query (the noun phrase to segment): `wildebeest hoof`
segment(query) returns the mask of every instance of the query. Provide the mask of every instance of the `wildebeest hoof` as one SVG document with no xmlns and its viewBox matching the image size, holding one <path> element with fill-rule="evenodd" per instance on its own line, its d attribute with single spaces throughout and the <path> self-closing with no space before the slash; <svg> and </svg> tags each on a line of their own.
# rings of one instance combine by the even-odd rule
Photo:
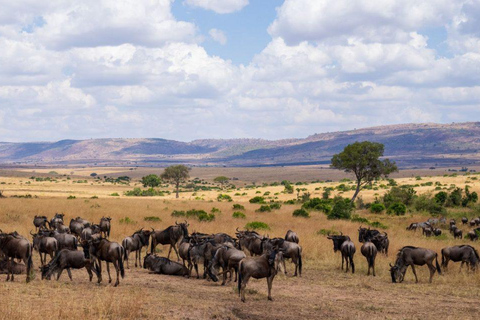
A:
<svg viewBox="0 0 480 320">
<path fill-rule="evenodd" d="M 113 282 L 112 281 L 112 279 L 109 279 L 109 283 Z"/>
<path fill-rule="evenodd" d="M 271 301 L 275 300 L 271 297 L 268 297 L 269 302 L 270 301 Z"/>
</svg>

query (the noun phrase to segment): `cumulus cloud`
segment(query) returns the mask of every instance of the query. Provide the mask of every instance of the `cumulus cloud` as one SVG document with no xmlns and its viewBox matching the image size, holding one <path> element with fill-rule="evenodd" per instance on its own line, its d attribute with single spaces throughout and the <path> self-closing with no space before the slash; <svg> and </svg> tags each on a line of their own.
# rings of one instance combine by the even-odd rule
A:
<svg viewBox="0 0 480 320">
<path fill-rule="evenodd" d="M 221 44 L 221 45 L 225 45 L 227 42 L 227 37 L 225 33 L 221 30 L 215 29 L 216 28 L 209 30 L 209 35 L 211 36 L 213 40 Z"/>
<path fill-rule="evenodd" d="M 226 14 L 235 12 L 239 11 L 249 4 L 249 0 L 185 0 L 185 3 L 191 6 L 196 7 L 202 8 L 207 10 L 211 10 L 217 13 L 222 14 Z"/>
</svg>

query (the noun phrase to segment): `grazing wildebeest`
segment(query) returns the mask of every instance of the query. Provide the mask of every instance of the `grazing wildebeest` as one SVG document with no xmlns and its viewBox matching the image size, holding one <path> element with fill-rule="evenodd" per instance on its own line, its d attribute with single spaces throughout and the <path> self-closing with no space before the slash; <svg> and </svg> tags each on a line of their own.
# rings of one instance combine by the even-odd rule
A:
<svg viewBox="0 0 480 320">
<path fill-rule="evenodd" d="M 450 226 L 455 225 L 456 225 L 456 220 L 454 219 L 450 219 L 449 224 Z"/>
<path fill-rule="evenodd" d="M 129 253 L 135 251 L 135 267 L 137 267 L 137 260 L 138 262 L 138 266 L 142 267 L 141 266 L 141 251 L 143 247 L 148 247 L 151 231 L 147 230 L 143 230 L 143 228 L 134 233 L 131 237 L 127 237 L 122 241 L 122 245 L 125 250 L 125 256 L 124 258 L 127 262 L 127 267 L 129 270 Z"/>
<path fill-rule="evenodd" d="M 390 265 L 391 269 L 390 270 L 393 283 L 399 282 L 403 282 L 407 268 L 410 265 L 415 276 L 416 282 L 418 284 L 418 278 L 415 269 L 414 265 L 422 266 L 426 264 L 430 271 L 430 277 L 429 281 L 431 284 L 433 276 L 436 270 L 441 275 L 441 270 L 438 261 L 438 257 L 437 253 L 433 251 L 428 249 L 415 247 L 411 246 L 406 246 L 398 251 L 396 262 L 394 266 Z M 436 268 L 433 263 L 433 262 L 434 258 L 436 263 Z"/>
<path fill-rule="evenodd" d="M 221 246 L 216 252 L 208 268 L 210 278 L 217 283 L 219 274 L 217 269 L 222 268 L 223 280 L 221 285 L 225 285 L 227 278 L 227 274 L 230 273 L 230 282 L 232 279 L 233 270 L 236 274 L 235 277 L 235 281 L 237 281 L 238 271 L 238 266 L 240 261 L 247 257 L 243 251 L 227 246 Z"/>
<path fill-rule="evenodd" d="M 111 283 L 112 279 L 110 275 L 110 268 L 109 264 L 112 262 L 116 270 L 116 279 L 115 286 L 119 286 L 119 274 L 124 279 L 124 267 L 123 263 L 124 249 L 121 245 L 115 242 L 111 242 L 106 239 L 101 238 L 87 241 L 87 246 L 89 249 L 89 253 L 92 259 L 97 262 L 98 266 L 99 280 L 99 284 L 102 280 L 102 270 L 101 261 L 105 261 L 107 266 L 107 271 L 109 279 L 109 283 Z"/>
<path fill-rule="evenodd" d="M 58 241 L 53 237 L 48 236 L 48 234 L 39 233 L 37 234 L 30 233 L 33 237 L 33 248 L 39 253 L 42 266 L 46 264 L 47 254 L 49 254 L 52 260 L 56 253 L 59 249 Z"/>
<path fill-rule="evenodd" d="M 432 226 L 437 225 L 439 223 L 439 219 L 435 218 L 430 218 L 426 221 Z"/>
<path fill-rule="evenodd" d="M 277 248 L 283 252 L 283 265 L 285 274 L 287 274 L 285 263 L 285 259 L 291 259 L 295 266 L 295 271 L 294 276 L 301 276 L 302 270 L 302 248 L 297 243 L 293 242 L 287 241 L 281 238 L 274 238 L 265 243 L 270 243 L 271 246 Z"/>
<path fill-rule="evenodd" d="M 27 267 L 27 272 L 26 281 L 28 282 L 32 281 L 33 273 L 32 250 L 33 248 L 32 244 L 25 238 L 19 235 L 16 232 L 12 233 L 3 233 L 0 229 L 0 255 L 2 255 L 8 259 L 11 258 L 11 265 L 14 266 L 14 259 L 21 259 Z M 12 272 L 12 268 L 7 269 L 7 281 L 10 280 L 11 275 L 11 281 L 14 281 L 14 275 Z"/>
<path fill-rule="evenodd" d="M 245 302 L 245 289 L 248 282 L 251 277 L 258 279 L 267 278 L 268 294 L 268 300 L 273 300 L 271 294 L 272 284 L 280 265 L 282 264 L 283 257 L 283 253 L 275 249 L 269 252 L 266 252 L 258 257 L 246 257 L 239 262 L 238 273 L 238 290 L 242 302 Z"/>
<path fill-rule="evenodd" d="M 461 220 L 464 225 L 468 223 L 468 218 L 466 217 L 462 217 L 462 219 Z"/>
<path fill-rule="evenodd" d="M 50 224 L 50 228 L 54 230 L 57 229 L 57 225 L 62 224 L 63 224 L 64 220 L 63 221 L 64 216 L 63 212 L 62 214 L 56 213 L 54 217 L 51 219 Z"/>
<path fill-rule="evenodd" d="M 389 242 L 388 235 L 386 232 L 382 232 L 385 234 L 378 234 L 372 238 L 371 237 L 371 242 L 375 245 L 378 251 L 378 252 L 383 253 L 387 256 L 388 256 Z"/>
<path fill-rule="evenodd" d="M 83 223 L 80 222 L 75 219 L 71 219 L 69 226 L 71 233 L 79 237 L 80 237 L 83 230 L 85 228 Z"/>
<path fill-rule="evenodd" d="M 458 228 L 457 228 L 453 231 L 454 239 L 462 239 L 463 235 L 462 237 L 463 233 L 462 230 Z"/>
<path fill-rule="evenodd" d="M 476 230 L 472 230 L 468 232 L 465 236 L 466 239 L 467 237 L 472 241 L 476 241 L 478 240 L 478 236 L 477 232 L 474 231 Z"/>
<path fill-rule="evenodd" d="M 352 269 L 352 273 L 354 273 L 355 269 L 353 258 L 356 250 L 354 244 L 351 240 L 349 236 L 339 235 L 334 235 L 332 236 L 328 236 L 327 238 L 333 241 L 334 247 L 334 252 L 341 251 L 342 257 L 342 271 L 344 266 L 344 261 L 346 264 L 346 272 L 348 272 L 349 262 Z"/>
<path fill-rule="evenodd" d="M 0 274 L 7 274 L 10 272 L 13 274 L 17 275 L 22 274 L 26 274 L 26 266 L 23 264 L 15 262 L 10 261 L 7 259 L 4 259 L 0 260 Z"/>
<path fill-rule="evenodd" d="M 80 269 L 84 268 L 88 271 L 89 279 L 91 282 L 93 277 L 92 270 L 97 276 L 98 283 L 100 283 L 99 271 L 94 267 L 94 263 L 89 259 L 85 258 L 85 253 L 81 251 L 75 251 L 64 249 L 59 251 L 56 255 L 48 264 L 41 267 L 40 268 L 42 275 L 42 280 L 46 279 L 50 280 L 52 274 L 57 273 L 57 277 L 56 280 L 58 281 L 64 269 L 66 269 L 69 277 L 71 281 L 73 281 L 71 269 Z"/>
<path fill-rule="evenodd" d="M 36 229 L 36 231 L 42 228 L 47 228 L 47 223 L 50 227 L 50 224 L 46 216 L 39 216 L 35 215 L 33 222 L 34 225 Z"/>
<path fill-rule="evenodd" d="M 188 237 L 188 227 L 189 225 L 186 220 L 184 223 L 175 223 L 175 226 L 170 226 L 163 230 L 154 230 L 152 227 L 151 240 L 151 253 L 154 253 L 155 247 L 159 244 L 166 245 L 170 245 L 169 252 L 167 258 L 169 259 L 172 248 L 173 248 L 177 256 L 177 260 L 180 260 L 177 248 L 177 243 L 184 237 Z"/>
<path fill-rule="evenodd" d="M 293 231 L 292 230 L 288 230 L 285 236 L 285 240 L 290 241 L 288 242 L 293 242 L 298 244 L 299 243 L 299 239 L 297 234 Z"/>
<path fill-rule="evenodd" d="M 191 274 L 192 268 L 194 266 L 197 275 L 197 279 L 199 278 L 198 265 L 199 263 L 203 262 L 204 268 L 203 278 L 206 278 L 207 274 L 207 268 L 215 253 L 216 249 L 218 249 L 221 245 L 217 244 L 214 240 L 210 239 L 211 240 L 205 240 L 201 242 L 193 244 L 190 249 L 188 255 L 191 264 L 189 264 L 189 274 Z"/>
<path fill-rule="evenodd" d="M 102 217 L 99 224 L 100 230 L 103 235 L 105 238 L 109 238 L 110 234 L 111 226 L 111 220 L 113 220 L 109 217 Z"/>
<path fill-rule="evenodd" d="M 418 223 L 412 223 L 405 229 L 410 231 L 412 230 L 416 231 L 419 227 Z"/>
<path fill-rule="evenodd" d="M 479 219 L 478 217 L 474 219 L 475 223 L 476 226 L 480 225 L 480 217 Z"/>
<path fill-rule="evenodd" d="M 217 244 L 232 243 L 232 244 L 235 242 L 233 238 L 229 235 L 225 233 L 217 233 L 213 235 L 212 238 Z"/>
<path fill-rule="evenodd" d="M 433 234 L 436 236 L 440 236 L 442 234 L 442 230 L 438 228 L 434 228 L 433 230 Z"/>
<path fill-rule="evenodd" d="M 100 232 L 100 228 L 99 225 L 95 224 L 92 225 L 83 229 L 80 237 L 82 241 L 86 241 L 92 239 L 93 234 L 94 235 L 98 235 L 96 236 L 99 237 L 101 236 Z"/>
<path fill-rule="evenodd" d="M 145 257 L 143 267 L 151 271 L 151 273 L 178 276 L 189 276 L 189 270 L 185 266 L 180 263 L 172 261 L 170 259 L 158 256 L 154 254 L 148 253 Z"/>
<path fill-rule="evenodd" d="M 431 237 L 433 234 L 433 228 L 431 227 L 426 227 L 421 230 L 423 230 L 422 233 L 424 235 L 427 237 Z"/>
<path fill-rule="evenodd" d="M 371 242 L 364 242 L 361 248 L 361 251 L 362 255 L 366 258 L 368 265 L 368 271 L 367 275 L 370 275 L 370 269 L 372 268 L 373 272 L 373 276 L 376 276 L 375 269 L 375 261 L 377 253 L 377 249 L 375 245 Z"/>
<path fill-rule="evenodd" d="M 469 224 L 471 225 L 469 226 L 473 226 L 471 227 L 476 226 L 476 222 L 475 219 L 471 219 L 473 220 L 470 220 Z"/>
<path fill-rule="evenodd" d="M 475 270 L 480 260 L 477 250 L 471 246 L 467 245 L 460 245 L 458 246 L 446 247 L 441 250 L 442 256 L 442 267 L 446 270 L 448 266 L 449 261 L 457 262 L 461 261 L 461 265 L 460 270 L 466 262 L 470 266 L 471 270 Z"/>
</svg>

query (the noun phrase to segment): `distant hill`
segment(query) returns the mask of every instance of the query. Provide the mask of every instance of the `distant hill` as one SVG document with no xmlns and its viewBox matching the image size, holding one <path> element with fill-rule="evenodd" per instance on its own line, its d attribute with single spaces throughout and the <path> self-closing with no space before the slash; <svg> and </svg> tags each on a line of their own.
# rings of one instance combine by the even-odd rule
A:
<svg viewBox="0 0 480 320">
<path fill-rule="evenodd" d="M 66 140 L 55 142 L 23 143 L 0 143 L 0 163 L 35 164 L 66 164 L 81 163 L 150 165 L 154 164 L 185 163 L 193 165 L 259 166 L 272 165 L 292 165 L 328 163 L 333 154 L 338 153 L 348 144 L 358 141 L 371 141 L 380 142 L 385 145 L 386 156 L 397 161 L 402 167 L 448 166 L 478 164 L 480 160 L 480 122 L 473 123 L 439 124 L 410 124 L 374 127 L 349 131 L 315 134 L 304 139 L 269 140 L 257 139 L 212 139 L 184 142 L 162 139 L 112 139 Z"/>
</svg>

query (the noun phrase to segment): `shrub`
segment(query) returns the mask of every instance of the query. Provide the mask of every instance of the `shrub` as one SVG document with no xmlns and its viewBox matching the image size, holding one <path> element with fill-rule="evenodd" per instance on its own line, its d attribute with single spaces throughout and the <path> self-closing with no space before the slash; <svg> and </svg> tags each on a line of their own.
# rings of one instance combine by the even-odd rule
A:
<svg viewBox="0 0 480 320">
<path fill-rule="evenodd" d="M 224 194 L 219 194 L 217 197 L 217 201 L 221 202 L 222 201 L 226 201 L 231 202 L 233 201 L 230 195 Z"/>
<path fill-rule="evenodd" d="M 128 217 L 124 217 L 126 218 L 123 218 L 119 220 L 120 224 L 136 224 L 136 222 L 132 220 Z"/>
<path fill-rule="evenodd" d="M 332 229 L 321 229 L 315 233 L 318 235 L 322 235 L 326 236 L 331 235 L 339 235 L 339 232 L 336 231 Z"/>
<path fill-rule="evenodd" d="M 98 199 L 98 196 L 95 195 L 90 198 L 91 199 Z"/>
<path fill-rule="evenodd" d="M 193 210 L 185 211 L 180 211 L 174 210 L 171 215 L 171 216 L 176 217 L 188 217 L 188 218 L 192 217 L 197 219 L 198 221 L 203 222 L 210 222 L 214 220 L 215 220 L 215 216 L 213 213 L 209 214 L 205 211 L 204 210 L 200 210 L 192 209 Z"/>
<path fill-rule="evenodd" d="M 109 195 L 111 196 L 121 196 L 116 192 L 111 194 Z"/>
<path fill-rule="evenodd" d="M 245 229 L 250 230 L 270 230 L 270 228 L 267 223 L 257 221 L 253 221 L 253 222 L 248 223 L 245 225 Z"/>
<path fill-rule="evenodd" d="M 237 204 L 233 204 L 233 209 L 236 210 L 245 210 L 245 207 L 243 205 Z"/>
<path fill-rule="evenodd" d="M 76 196 L 71 195 L 67 197 L 68 200 L 75 199 L 76 199 Z"/>
<path fill-rule="evenodd" d="M 445 208 L 434 200 L 435 199 L 430 198 L 426 195 L 422 195 L 415 199 L 415 200 L 413 205 L 416 211 L 421 212 L 427 212 L 433 214 L 445 214 L 446 212 Z"/>
<path fill-rule="evenodd" d="M 389 207 L 387 211 L 388 214 L 403 215 L 405 215 L 407 210 L 407 208 L 405 204 L 398 202 L 389 206 Z"/>
<path fill-rule="evenodd" d="M 265 201 L 264 197 L 260 196 L 257 196 L 249 200 L 250 203 L 255 203 L 264 204 L 265 202 Z"/>
<path fill-rule="evenodd" d="M 146 216 L 148 217 L 144 217 L 144 221 L 156 222 L 160 222 L 162 221 L 161 218 L 160 218 L 156 216 Z"/>
<path fill-rule="evenodd" d="M 448 201 L 448 205 L 451 206 L 460 206 L 462 203 L 462 190 L 459 188 L 455 188 L 451 193 L 449 196 Z"/>
<path fill-rule="evenodd" d="M 184 211 L 174 210 L 171 215 L 173 217 L 182 217 L 186 216 L 186 212 Z"/>
<path fill-rule="evenodd" d="M 221 210 L 215 207 L 214 206 L 211 210 L 211 213 L 221 213 Z"/>
<path fill-rule="evenodd" d="M 386 193 L 383 197 L 383 202 L 386 207 L 390 207 L 393 203 L 395 203 L 399 202 L 404 204 L 407 206 L 412 204 L 416 196 L 416 192 L 413 188 L 409 187 L 405 188 L 397 187 L 392 187 L 390 191 Z"/>
<path fill-rule="evenodd" d="M 245 219 L 246 217 L 246 216 L 243 212 L 237 211 L 235 212 L 233 212 L 232 217 L 238 219 Z"/>
<path fill-rule="evenodd" d="M 281 204 L 279 203 L 272 203 L 271 205 L 270 203 L 270 208 L 273 210 L 277 210 L 281 208 Z"/>
<path fill-rule="evenodd" d="M 444 205 L 448 198 L 448 193 L 443 191 L 438 193 L 434 196 L 435 201 L 441 205 Z"/>
<path fill-rule="evenodd" d="M 302 207 L 303 208 L 308 210 L 309 209 L 320 211 L 322 211 L 327 214 L 331 212 L 332 208 L 332 199 L 327 199 L 313 198 L 303 204 Z"/>
<path fill-rule="evenodd" d="M 297 204 L 295 203 L 297 202 L 293 199 L 288 200 L 284 201 L 284 204 L 291 205 Z"/>
<path fill-rule="evenodd" d="M 298 209 L 293 212 L 293 216 L 296 217 L 302 217 L 309 218 L 310 216 L 307 210 L 303 209 L 304 208 L 299 208 L 301 209 Z"/>
<path fill-rule="evenodd" d="M 369 222 L 369 220 L 365 218 L 361 217 L 358 215 L 353 215 L 351 219 L 352 222 L 355 222 L 368 224 Z"/>
<path fill-rule="evenodd" d="M 384 204 L 380 203 L 372 203 L 370 207 L 370 211 L 373 213 L 380 213 L 384 211 L 386 209 Z"/>
<path fill-rule="evenodd" d="M 144 187 L 151 187 L 151 188 L 160 186 L 161 180 L 159 176 L 154 174 L 151 174 L 143 177 L 142 176 L 141 183 L 142 183 Z"/>
<path fill-rule="evenodd" d="M 268 205 L 261 205 L 259 209 L 256 210 L 256 212 L 271 212 L 272 210 L 270 206 Z"/>
<path fill-rule="evenodd" d="M 330 213 L 327 214 L 327 218 L 330 219 L 350 219 L 354 206 L 351 202 L 350 199 L 340 197 L 336 197 L 334 200 L 334 204 L 332 209 Z"/>
<path fill-rule="evenodd" d="M 127 196 L 150 197 L 155 196 L 164 196 L 164 193 L 153 188 L 148 188 L 150 189 L 143 190 L 139 188 L 135 188 L 132 190 L 124 192 L 124 195 Z"/>
</svg>

